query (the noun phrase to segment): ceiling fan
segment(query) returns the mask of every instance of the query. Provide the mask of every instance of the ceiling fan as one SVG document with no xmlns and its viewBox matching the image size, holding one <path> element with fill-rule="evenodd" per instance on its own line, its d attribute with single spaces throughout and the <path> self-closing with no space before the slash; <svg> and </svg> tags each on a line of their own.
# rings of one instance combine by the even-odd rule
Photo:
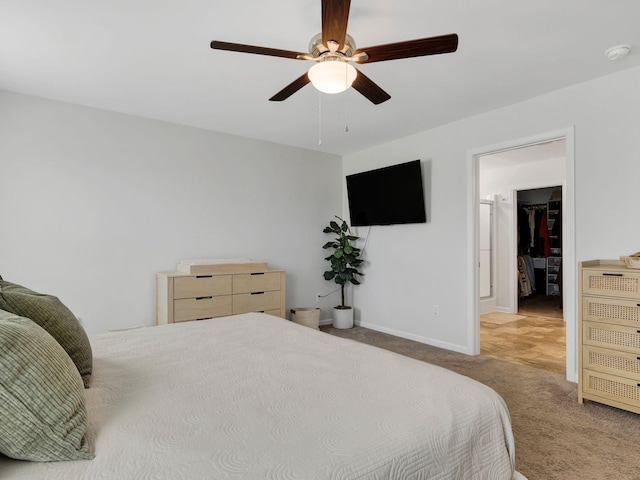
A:
<svg viewBox="0 0 640 480">
<path fill-rule="evenodd" d="M 282 101 L 288 98 L 310 82 L 319 90 L 328 93 L 338 93 L 345 90 L 351 86 L 374 104 L 379 104 L 391 98 L 391 96 L 349 62 L 360 64 L 454 52 L 458 45 L 458 34 L 451 34 L 356 49 L 355 40 L 346 33 L 350 6 L 350 0 L 322 0 L 322 32 L 311 39 L 309 46 L 309 53 L 305 53 L 219 41 L 215 40 L 211 42 L 211 49 L 241 52 L 316 62 L 313 67 L 273 96 L 269 101 Z"/>
</svg>

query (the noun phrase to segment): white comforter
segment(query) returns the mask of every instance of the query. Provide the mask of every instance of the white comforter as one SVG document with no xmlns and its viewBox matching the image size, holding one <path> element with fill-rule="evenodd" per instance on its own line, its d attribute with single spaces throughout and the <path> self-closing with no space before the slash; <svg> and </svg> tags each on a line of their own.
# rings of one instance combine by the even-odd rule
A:
<svg viewBox="0 0 640 480">
<path fill-rule="evenodd" d="M 490 388 L 450 371 L 380 349 L 338 338 L 260 313 L 92 336 L 94 371 L 91 388 L 86 392 L 89 420 L 88 439 L 97 456 L 91 461 L 32 463 L 0 459 L 0 479 L 244 479 L 302 480 L 325 479 L 511 479 L 514 474 L 514 448 L 509 415 L 501 398 Z"/>
</svg>

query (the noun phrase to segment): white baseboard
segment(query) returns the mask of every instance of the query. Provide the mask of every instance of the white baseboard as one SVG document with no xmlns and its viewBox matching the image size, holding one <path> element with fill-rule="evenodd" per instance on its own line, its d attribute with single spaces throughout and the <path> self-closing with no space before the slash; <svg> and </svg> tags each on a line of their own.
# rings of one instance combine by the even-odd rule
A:
<svg viewBox="0 0 640 480">
<path fill-rule="evenodd" d="M 368 322 L 356 321 L 354 323 L 359 326 L 373 330 L 378 331 L 399 337 L 415 341 L 421 343 L 469 355 L 471 355 L 466 346 L 463 346 L 449 343 L 400 331 L 367 323 Z"/>
<path fill-rule="evenodd" d="M 480 298 L 479 307 L 480 314 L 489 313 L 497 310 L 496 298 L 494 297 L 489 297 L 491 298 L 481 299 Z"/>
<path fill-rule="evenodd" d="M 491 313 L 495 312 L 506 313 L 514 313 L 512 312 L 511 312 L 509 307 L 497 306 L 493 306 L 489 309 L 485 309 L 481 308 L 480 310 L 480 314 Z"/>
</svg>

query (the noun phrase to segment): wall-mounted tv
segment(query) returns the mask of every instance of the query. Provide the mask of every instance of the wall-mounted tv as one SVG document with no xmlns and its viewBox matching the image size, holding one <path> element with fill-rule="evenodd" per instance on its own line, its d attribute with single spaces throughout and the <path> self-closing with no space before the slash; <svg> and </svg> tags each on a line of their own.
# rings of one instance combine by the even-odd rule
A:
<svg viewBox="0 0 640 480">
<path fill-rule="evenodd" d="M 384 225 L 418 223 L 426 223 L 426 215 L 421 164 L 420 160 L 408 162 L 346 176 L 351 226 Z"/>
</svg>

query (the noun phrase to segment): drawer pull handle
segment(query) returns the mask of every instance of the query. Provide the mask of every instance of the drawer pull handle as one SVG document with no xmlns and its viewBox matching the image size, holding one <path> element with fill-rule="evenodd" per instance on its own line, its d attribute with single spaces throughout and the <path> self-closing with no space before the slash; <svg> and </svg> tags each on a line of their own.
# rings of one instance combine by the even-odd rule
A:
<svg viewBox="0 0 640 480">
<path fill-rule="evenodd" d="M 251 292 L 251 295 L 260 295 L 266 293 L 264 292 Z M 637 332 L 640 333 L 640 331 Z"/>
<path fill-rule="evenodd" d="M 214 297 L 210 296 L 205 296 L 201 297 L 196 297 L 196 301 L 197 300 L 212 299 Z M 639 334 L 640 332 L 640 331 L 638 332 Z"/>
<path fill-rule="evenodd" d="M 638 360 L 640 361 L 640 356 L 636 357 L 637 359 Z"/>
<path fill-rule="evenodd" d="M 211 278 L 214 276 L 212 275 L 200 275 L 196 276 L 196 278 Z"/>
<path fill-rule="evenodd" d="M 249 274 L 251 275 L 263 275 L 266 273 L 262 272 L 256 272 L 254 273 Z"/>
<path fill-rule="evenodd" d="M 618 273 L 604 273 L 601 275 L 606 276 L 611 276 L 620 277 L 624 276 L 624 274 Z"/>
</svg>

